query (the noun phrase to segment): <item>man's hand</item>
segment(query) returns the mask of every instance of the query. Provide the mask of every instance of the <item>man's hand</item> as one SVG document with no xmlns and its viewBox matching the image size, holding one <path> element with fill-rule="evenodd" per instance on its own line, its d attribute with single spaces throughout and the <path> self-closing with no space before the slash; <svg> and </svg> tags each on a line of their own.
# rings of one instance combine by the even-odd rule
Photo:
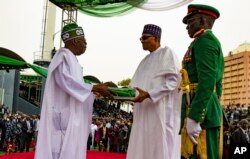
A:
<svg viewBox="0 0 250 159">
<path fill-rule="evenodd" d="M 202 129 L 201 128 L 200 123 L 195 121 L 195 120 L 188 118 L 187 119 L 187 127 L 186 125 L 187 129 L 187 132 L 192 142 L 193 142 L 196 146 L 197 142 L 195 138 L 197 138 L 199 135 Z"/>
<path fill-rule="evenodd" d="M 100 96 L 106 97 L 111 99 L 115 99 L 114 98 L 107 85 L 108 84 L 97 84 L 99 85 L 94 85 L 92 89 L 92 91 L 95 95 Z"/>
<path fill-rule="evenodd" d="M 134 102 L 141 102 L 145 100 L 146 98 L 150 98 L 150 97 L 149 93 L 137 87 L 134 88 L 139 92 L 139 95 L 135 97 L 135 98 L 130 101 Z"/>
</svg>

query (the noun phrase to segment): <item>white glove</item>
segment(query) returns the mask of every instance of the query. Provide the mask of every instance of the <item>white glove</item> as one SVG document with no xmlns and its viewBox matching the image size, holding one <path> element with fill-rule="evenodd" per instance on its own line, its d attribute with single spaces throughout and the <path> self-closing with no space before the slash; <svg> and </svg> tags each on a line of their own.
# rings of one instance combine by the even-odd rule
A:
<svg viewBox="0 0 250 159">
<path fill-rule="evenodd" d="M 187 133 L 189 136 L 191 140 L 194 144 L 197 144 L 197 142 L 195 138 L 197 138 L 199 135 L 202 129 L 201 128 L 200 123 L 195 121 L 195 120 L 188 118 L 187 119 L 187 124 L 186 129 L 187 127 Z"/>
</svg>

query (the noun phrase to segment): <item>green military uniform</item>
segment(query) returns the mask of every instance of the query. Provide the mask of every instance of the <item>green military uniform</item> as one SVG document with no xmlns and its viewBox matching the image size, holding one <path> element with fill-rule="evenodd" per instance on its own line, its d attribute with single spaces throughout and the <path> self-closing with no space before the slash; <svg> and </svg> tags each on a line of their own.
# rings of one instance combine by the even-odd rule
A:
<svg viewBox="0 0 250 159">
<path fill-rule="evenodd" d="M 183 59 L 183 68 L 187 71 L 190 83 L 196 85 L 190 93 L 190 104 L 187 103 L 187 94 L 183 93 L 182 104 L 182 125 L 183 127 L 185 117 L 188 117 L 200 123 L 201 127 L 206 130 L 207 154 L 207 159 L 218 159 L 219 144 L 219 140 L 213 140 L 219 136 L 220 127 L 222 123 L 222 108 L 220 104 L 219 99 L 222 93 L 222 81 L 224 69 L 224 60 L 221 46 L 219 41 L 212 32 L 211 30 L 204 30 L 191 44 Z M 192 5 L 188 8 L 195 8 L 200 9 L 207 10 L 212 12 L 211 9 L 207 8 L 202 5 L 198 6 Z"/>
</svg>

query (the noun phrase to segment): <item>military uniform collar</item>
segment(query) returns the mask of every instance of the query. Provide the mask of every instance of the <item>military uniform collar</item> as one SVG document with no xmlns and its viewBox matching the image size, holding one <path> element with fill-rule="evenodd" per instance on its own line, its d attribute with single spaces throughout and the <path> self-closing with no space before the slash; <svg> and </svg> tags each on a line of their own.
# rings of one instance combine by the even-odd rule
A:
<svg viewBox="0 0 250 159">
<path fill-rule="evenodd" d="M 194 39 L 196 39 L 200 36 L 207 32 L 207 31 L 211 31 L 211 29 L 200 29 L 200 30 L 196 32 L 193 36 Z"/>
</svg>

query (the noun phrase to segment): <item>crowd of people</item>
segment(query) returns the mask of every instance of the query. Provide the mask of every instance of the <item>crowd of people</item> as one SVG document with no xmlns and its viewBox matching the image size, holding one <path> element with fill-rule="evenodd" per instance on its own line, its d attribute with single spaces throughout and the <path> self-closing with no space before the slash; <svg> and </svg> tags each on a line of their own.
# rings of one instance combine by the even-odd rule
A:
<svg viewBox="0 0 250 159">
<path fill-rule="evenodd" d="M 87 145 L 89 151 L 90 150 L 104 151 L 126 153 L 127 151 L 128 141 L 130 133 L 132 121 L 133 117 L 131 112 L 127 112 L 120 109 L 122 103 L 120 102 L 108 101 L 108 102 L 102 99 L 95 99 L 92 119 L 92 123 L 90 126 L 90 132 Z M 34 151 L 38 132 L 39 120 L 40 119 L 39 115 L 29 115 L 21 112 L 11 113 L 8 108 L 3 105 L 0 108 L 0 130 L 1 134 L 0 145 L 0 150 L 6 153 Z"/>
<path fill-rule="evenodd" d="M 87 144 L 87 149 L 90 150 L 102 151 L 111 152 L 126 153 L 127 151 L 129 138 L 131 130 L 131 126 L 133 121 L 133 117 L 132 112 L 127 112 L 120 109 L 121 102 L 107 101 L 100 99 L 96 99 L 94 103 L 94 107 L 91 126 L 90 127 L 90 132 Z M 39 115 L 30 115 L 22 113 L 23 112 L 10 113 L 9 109 L 3 105 L 0 108 L 0 128 L 1 132 L 0 149 L 6 153 L 16 152 L 31 151 L 35 150 L 35 143 L 38 131 L 39 119 Z M 224 158 L 227 159 L 229 154 L 229 150 L 230 144 L 246 143 L 250 143 L 250 106 L 246 107 L 247 106 L 236 104 L 238 105 L 230 105 L 224 107 L 225 116 L 227 120 L 227 124 L 224 124 L 224 141 L 223 145 L 224 151 Z"/>
<path fill-rule="evenodd" d="M 39 121 L 39 115 L 30 115 L 19 112 L 11 113 L 3 104 L 0 109 L 2 110 L 0 113 L 0 126 L 1 132 L 0 149 L 5 152 L 8 153 L 30 151 L 30 148 L 34 148 L 37 135 L 38 131 Z"/>
<path fill-rule="evenodd" d="M 230 145 L 241 144 L 245 144 L 250 143 L 250 106 L 247 107 L 243 105 L 237 104 L 231 104 L 229 105 L 224 107 L 225 112 L 225 116 L 227 120 L 227 123 L 224 127 L 223 143 L 224 153 L 223 155 L 224 159 L 229 159 L 230 153 Z"/>
<path fill-rule="evenodd" d="M 87 148 L 88 150 L 93 149 L 100 151 L 119 152 L 123 153 L 127 152 L 128 143 L 131 129 L 131 126 L 133 118 L 132 113 L 126 112 L 120 109 L 121 102 L 106 102 L 102 100 L 100 100 L 96 99 L 94 103 L 94 108 L 91 127 L 91 132 L 89 136 L 87 144 Z"/>
</svg>

